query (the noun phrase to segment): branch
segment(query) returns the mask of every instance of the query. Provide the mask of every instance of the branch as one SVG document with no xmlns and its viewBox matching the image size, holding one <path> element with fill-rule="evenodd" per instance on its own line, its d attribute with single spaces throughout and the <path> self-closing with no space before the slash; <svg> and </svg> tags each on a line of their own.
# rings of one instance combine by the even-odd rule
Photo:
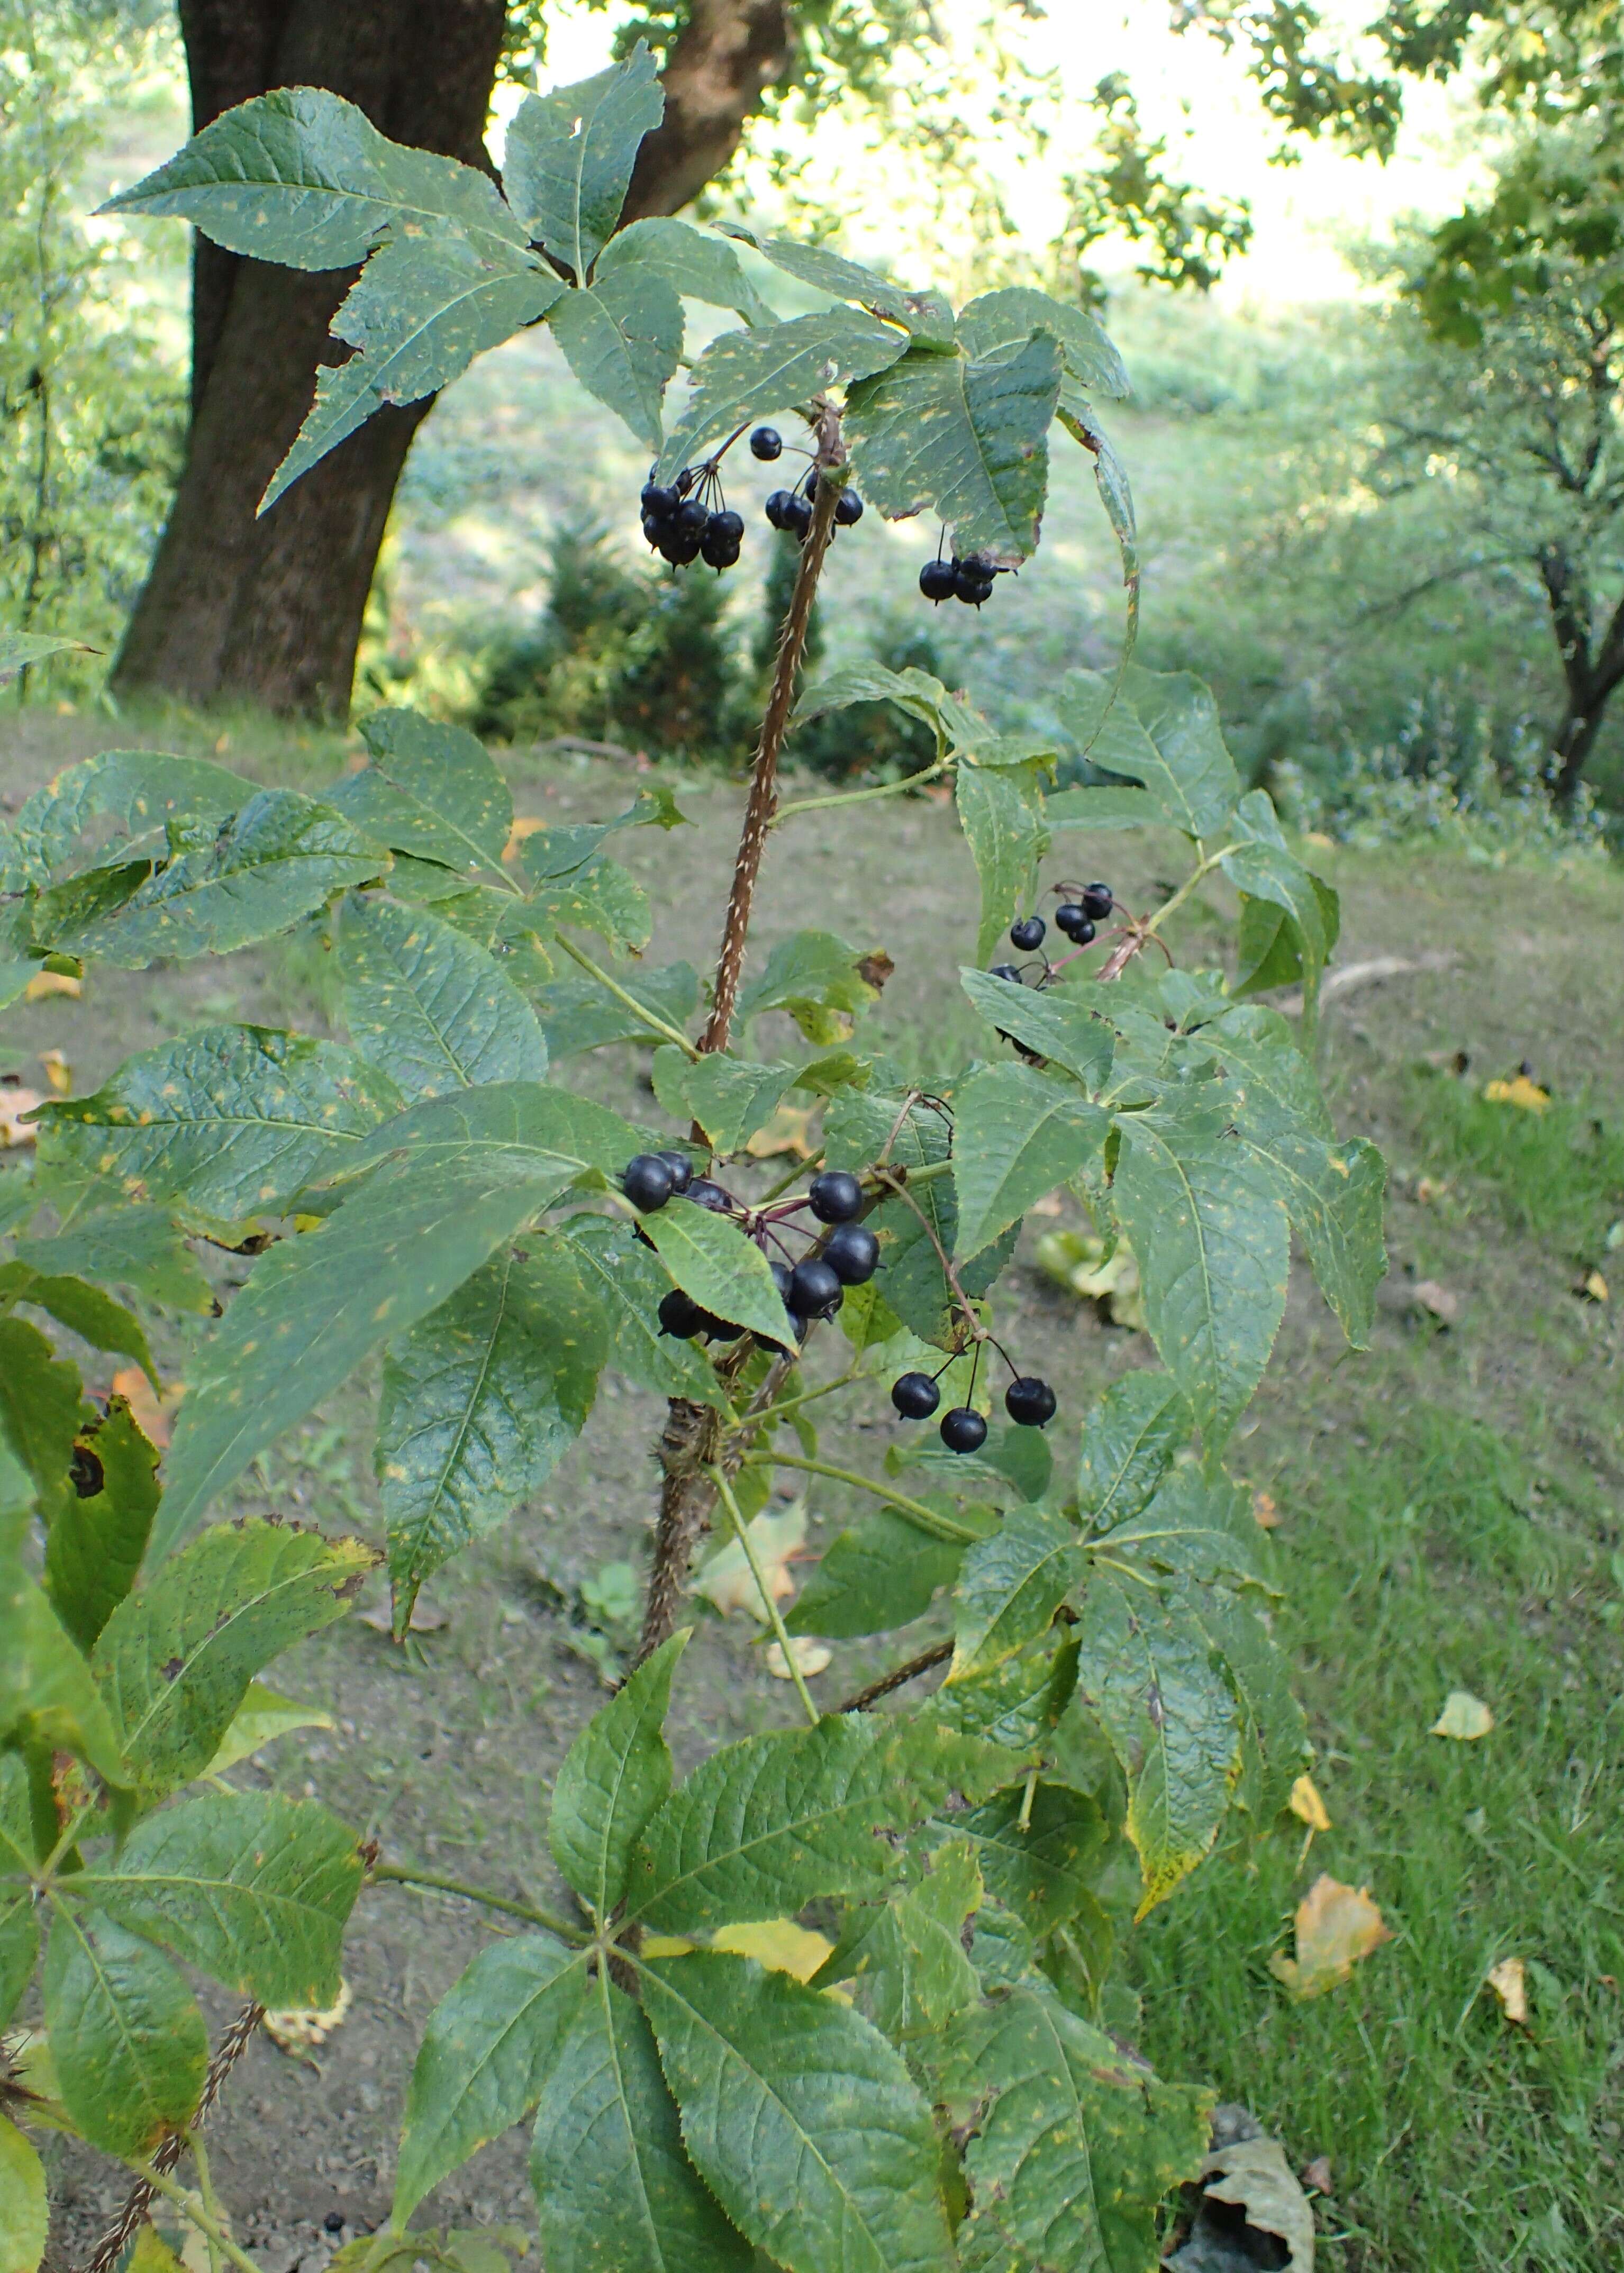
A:
<svg viewBox="0 0 1624 2273">
<path fill-rule="evenodd" d="M 953 1640 L 948 1639 L 932 1646 L 857 1692 L 835 1709 L 840 1714 L 867 1710 L 876 1702 L 917 1677 L 950 1659 L 954 1648 Z"/>
<path fill-rule="evenodd" d="M 663 124 L 643 142 L 622 215 L 622 225 L 642 216 L 673 214 L 696 196 L 734 156 L 745 121 L 758 110 L 765 87 L 781 79 L 792 56 L 789 12 L 784 0 L 689 0 L 686 22 L 666 56 L 661 77 L 665 96 Z"/>
</svg>

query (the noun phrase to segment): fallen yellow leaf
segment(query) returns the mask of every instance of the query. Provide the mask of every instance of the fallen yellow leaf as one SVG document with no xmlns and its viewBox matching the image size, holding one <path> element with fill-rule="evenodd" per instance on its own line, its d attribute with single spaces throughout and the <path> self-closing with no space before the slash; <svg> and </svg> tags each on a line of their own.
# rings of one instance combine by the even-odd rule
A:
<svg viewBox="0 0 1624 2273">
<path fill-rule="evenodd" d="M 72 1068 L 62 1050 L 54 1048 L 40 1054 L 39 1061 L 45 1071 L 49 1087 L 56 1096 L 63 1097 L 71 1093 L 72 1083 Z"/>
<path fill-rule="evenodd" d="M 806 1679 L 823 1672 L 831 1662 L 832 1653 L 829 1647 L 809 1637 L 792 1637 L 790 1646 L 793 1667 Z M 786 1681 L 793 1677 L 791 1664 L 776 1639 L 765 1648 L 764 1658 L 768 1671 L 774 1677 Z"/>
<path fill-rule="evenodd" d="M 1543 1114 L 1548 1108 L 1551 1102 L 1550 1092 L 1524 1075 L 1520 1074 L 1510 1080 L 1492 1080 L 1485 1084 L 1483 1093 L 1485 1101 L 1510 1104 L 1522 1109 Z"/>
<path fill-rule="evenodd" d="M 184 1384 L 172 1384 L 160 1398 L 154 1392 L 144 1371 L 138 1365 L 118 1369 L 112 1377 L 111 1386 L 113 1392 L 124 1398 L 138 1427 L 154 1447 L 162 1451 L 170 1444 L 170 1422 L 184 1393 Z"/>
<path fill-rule="evenodd" d="M 1297 1909 L 1295 1919 L 1296 1957 L 1277 1954 L 1270 1959 L 1270 1969 L 1298 2000 L 1320 1995 L 1350 1977 L 1354 1965 L 1392 1937 L 1367 1888 L 1354 1889 L 1323 1873 Z"/>
<path fill-rule="evenodd" d="M 348 1981 L 341 1981 L 338 1997 L 332 2007 L 325 2008 L 282 2008 L 266 2012 L 263 2025 L 267 2034 L 283 2052 L 295 2052 L 320 2047 L 342 2024 L 353 2004 L 353 1992 Z"/>
<path fill-rule="evenodd" d="M 24 1001 L 36 1001 L 55 997 L 79 999 L 82 992 L 82 980 L 78 977 L 66 973 L 41 970 L 29 979 L 24 992 Z"/>
<path fill-rule="evenodd" d="M 1331 1819 L 1315 1784 L 1305 1772 L 1296 1780 L 1290 1792 L 1289 1804 L 1290 1811 L 1313 1832 L 1328 1832 L 1332 1827 Z"/>
<path fill-rule="evenodd" d="M 1610 1300 L 1610 1290 L 1606 1279 L 1598 1269 L 1592 1268 L 1587 1273 L 1583 1282 L 1582 1291 L 1586 1297 L 1598 1303 L 1607 1303 Z"/>
<path fill-rule="evenodd" d="M 1448 1195 L 1450 1189 L 1448 1182 L 1423 1174 L 1417 1181 L 1416 1187 L 1416 1197 L 1418 1203 L 1425 1204 L 1433 1204 Z"/>
<path fill-rule="evenodd" d="M 1410 1291 L 1414 1302 L 1439 1319 L 1444 1325 L 1454 1325 L 1461 1314 L 1461 1296 L 1438 1281 L 1429 1279 L 1417 1282 Z"/>
<path fill-rule="evenodd" d="M 754 1132 L 747 1140 L 745 1150 L 753 1159 L 768 1159 L 792 1155 L 801 1159 L 809 1158 L 814 1147 L 808 1130 L 815 1107 L 800 1108 L 781 1104 L 764 1127 Z"/>
<path fill-rule="evenodd" d="M 804 1545 L 808 1524 L 805 1499 L 798 1499 L 777 1516 L 760 1512 L 747 1525 L 747 1536 L 774 1602 L 782 1602 L 794 1594 L 795 1586 L 786 1566 Z M 771 1619 L 744 1549 L 735 1538 L 712 1557 L 694 1582 L 690 1591 L 708 1600 L 724 1617 L 742 1609 L 764 1624 Z"/>
<path fill-rule="evenodd" d="M 1442 1712 L 1429 1732 L 1434 1735 L 1464 1742 L 1477 1741 L 1487 1736 L 1495 1725 L 1493 1715 L 1487 1706 L 1470 1693 L 1463 1691 L 1452 1691 L 1447 1698 Z"/>
<path fill-rule="evenodd" d="M 1525 1965 L 1520 1957 L 1509 1957 L 1498 1962 L 1488 1972 L 1487 1982 L 1498 1999 L 1504 2016 L 1509 2023 L 1526 2028 L 1529 2017 Z"/>
<path fill-rule="evenodd" d="M 1280 1526 L 1282 1519 L 1277 1504 L 1272 1495 L 1267 1491 L 1259 1489 L 1252 1494 L 1252 1511 L 1256 1522 L 1266 1530 L 1273 1530 Z"/>
<path fill-rule="evenodd" d="M 802 1927 L 790 1919 L 728 1924 L 716 1930 L 710 1937 L 712 1948 L 755 1959 L 768 1969 L 786 1973 L 804 1983 L 810 1980 L 831 1953 L 834 1945 L 820 1933 Z"/>
<path fill-rule="evenodd" d="M 0 1084 L 0 1148 L 11 1149 L 34 1144 L 37 1134 L 34 1127 L 22 1125 L 23 1116 L 33 1111 L 44 1101 L 41 1094 L 19 1085 Z"/>
</svg>

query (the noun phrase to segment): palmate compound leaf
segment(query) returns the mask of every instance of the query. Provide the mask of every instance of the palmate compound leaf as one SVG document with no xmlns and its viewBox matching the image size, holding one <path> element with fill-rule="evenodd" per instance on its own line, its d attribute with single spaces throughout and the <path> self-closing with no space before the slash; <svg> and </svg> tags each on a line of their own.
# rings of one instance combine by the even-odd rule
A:
<svg viewBox="0 0 1624 2273">
<path fill-rule="evenodd" d="M 368 1175 L 320 1227 L 274 1246 L 235 1301 L 188 1390 L 166 1467 L 166 1496 L 154 1534 L 154 1553 L 167 1551 L 208 1501 L 261 1451 L 334 1390 L 365 1355 L 435 1309 L 502 1245 L 579 1179 L 611 1174 L 637 1150 L 634 1132 L 615 1115 L 588 1099 L 537 1084 L 515 1081 L 425 1100 L 385 1125 L 358 1150 Z"/>
<path fill-rule="evenodd" d="M 624 422 L 641 443 L 658 453 L 662 439 L 664 393 L 680 360 L 684 333 L 683 310 L 676 291 L 663 277 L 634 268 L 621 268 L 598 279 L 590 286 L 560 294 L 549 306 L 549 325 L 577 380 Z"/>
<path fill-rule="evenodd" d="M 0 2114 L 0 2273 L 35 2273 L 47 2247 L 49 2218 L 45 2172 L 38 2155 L 20 2131 L 4 2116 Z M 0 669 L 5 664 L 5 643 L 0 641 Z M 41 641 L 46 651 L 64 642 Z"/>
<path fill-rule="evenodd" d="M 541 2097 L 530 2158 L 542 2248 L 551 2273 L 746 2273 L 755 2254 L 708 2193 L 684 2150 L 678 2115 L 644 2009 L 600 1971 L 559 2050 Z"/>
<path fill-rule="evenodd" d="M 504 184 L 509 201 L 530 236 L 584 283 L 593 263 L 615 230 L 640 144 L 664 117 L 665 98 L 656 62 L 644 41 L 639 40 L 629 55 L 598 74 L 566 87 L 527 96 L 510 124 L 505 151 Z"/>
<path fill-rule="evenodd" d="M 420 1584 L 470 1541 L 506 1519 L 518 1503 L 535 1492 L 579 1434 L 591 1408 L 608 1345 L 601 1303 L 576 1271 L 574 1249 L 553 1238 L 524 1253 L 505 1246 L 440 1306 L 386 1349 L 375 1462 L 387 1525 L 395 1630 L 404 1634 Z"/>
<path fill-rule="evenodd" d="M 667 482 L 709 442 L 754 415 L 803 404 L 832 386 L 851 383 L 887 367 L 906 350 L 906 334 L 854 310 L 837 306 L 813 315 L 754 330 L 726 332 L 714 340 L 695 366 L 691 401 L 667 439 L 658 462 L 657 478 Z"/>
<path fill-rule="evenodd" d="M 269 2007 L 325 2007 L 337 1996 L 342 1932 L 362 1883 L 363 1858 L 356 1835 L 319 1804 L 256 1791 L 207 1794 L 146 1817 L 107 1864 L 75 1877 L 71 1898 L 92 1902 L 123 1926 L 226 1985 Z"/>
<path fill-rule="evenodd" d="M 1113 1006 L 1102 988 L 1075 985 L 1041 993 L 979 970 L 961 968 L 961 986 L 974 1006 L 996 1028 L 1077 1078 L 1091 1090 L 1101 1087 L 1110 1074 L 1116 1034 L 1109 1015 Z"/>
<path fill-rule="evenodd" d="M 1034 1783 L 1029 1795 L 1024 1784 L 1009 1788 L 953 1824 L 953 1834 L 967 1841 L 975 1855 L 987 1894 L 1004 1908 L 1035 1941 L 1083 1914 L 1092 1922 L 1101 1915 L 1095 1886 L 1115 1836 L 1096 1798 L 1068 1785 L 1045 1780 Z"/>
<path fill-rule="evenodd" d="M 1049 429 L 1055 414 L 1062 373 L 1061 350 L 1052 334 L 1039 331 L 1017 350 L 978 360 L 917 351 L 851 387 L 845 430 L 861 492 L 890 519 L 904 518 L 929 506 L 948 527 L 954 549 L 959 555 L 979 554 L 997 566 L 1016 567 L 1034 552 L 1047 489 Z"/>
<path fill-rule="evenodd" d="M 555 1781 L 547 1834 L 554 1859 L 576 1893 L 600 1920 L 605 1920 L 624 1893 L 631 1849 L 671 1791 L 673 1766 L 663 1730 L 673 1677 L 691 1629 L 676 1632 L 633 1672 L 614 1699 L 592 1717 L 570 1747 Z"/>
<path fill-rule="evenodd" d="M 387 855 L 340 814 L 294 791 L 258 791 L 212 836 L 192 839 L 159 866 L 142 859 L 117 869 L 88 870 L 39 894 L 31 919 L 37 944 L 44 950 L 106 962 L 123 969 L 142 970 L 158 957 L 182 959 L 205 953 L 224 954 L 292 928 L 297 920 L 348 886 L 375 877 L 387 863 Z"/>
<path fill-rule="evenodd" d="M 1049 844 L 1034 767 L 990 769 L 966 764 L 958 769 L 955 784 L 957 812 L 979 876 L 981 898 L 975 954 L 978 963 L 984 963 L 993 952 L 1019 906 L 1029 905 L 1034 895 L 1038 862 Z"/>
<path fill-rule="evenodd" d="M 1289 1228 L 1277 1178 L 1247 1147 L 1223 1138 L 1177 1145 L 1142 1117 L 1124 1117 L 1111 1197 L 1116 1216 L 1139 1262 L 1148 1325 L 1162 1358 L 1188 1400 L 1208 1453 L 1217 1452 L 1263 1376 L 1283 1311 L 1289 1259 Z"/>
<path fill-rule="evenodd" d="M 955 1589 L 955 1645 L 948 1677 L 950 1684 L 979 1678 L 1048 1629 L 1058 1608 L 1086 1574 L 1087 1559 L 1080 1532 L 1067 1518 L 1053 1511 L 1024 1506 L 1007 1517 L 997 1530 L 966 1549 Z"/>
<path fill-rule="evenodd" d="M 973 1256 L 1022 1216 L 1031 1204 L 1071 1180 L 1088 1162 L 1102 1162 L 1104 1143 L 1111 1124 L 1109 1114 L 1080 1097 L 1072 1083 L 1056 1080 L 1024 1064 L 985 1066 L 962 1084 L 955 1094 L 954 1180 L 959 1208 L 958 1252 Z"/>
<path fill-rule="evenodd" d="M 960 2014 L 952 2024 L 940 2084 L 954 2128 L 972 2130 L 965 2157 L 973 2209 L 959 2239 L 964 2262 L 991 2266 L 1040 2264 L 1058 2273 L 1153 2273 L 1159 2261 L 1156 2212 L 1171 2189 L 1199 2174 L 1207 2143 L 1208 2094 L 1164 2083 L 1042 1989 L 1023 1986 Z"/>
<path fill-rule="evenodd" d="M 542 1079 L 548 1067 L 545 1040 L 534 1010 L 486 950 L 426 908 L 408 906 L 380 893 L 352 893 L 339 911 L 336 935 L 346 1021 L 356 1046 L 410 1097 L 433 1097 L 462 1086 Z"/>
<path fill-rule="evenodd" d="M 888 1723 L 853 1715 L 826 1717 L 816 1728 L 749 1737 L 713 1752 L 652 1817 L 633 1852 L 628 1879 L 628 1912 L 657 1932 L 696 1932 L 731 1923 L 791 1916 L 816 1895 L 876 1896 L 895 1875 L 902 1861 L 889 1835 L 905 1831 L 939 1808 L 974 1803 L 1020 1770 L 1019 1762 L 999 1750 L 923 1722 Z"/>
<path fill-rule="evenodd" d="M 377 841 L 421 860 L 439 862 L 461 873 L 499 870 L 513 826 L 512 794 L 485 748 L 472 733 L 410 710 L 387 707 L 370 713 L 359 726 L 371 760 L 362 770 L 344 776 L 323 793 L 324 800 L 348 815 Z"/>
<path fill-rule="evenodd" d="M 184 2127 L 196 2107 L 207 2063 L 207 2036 L 201 2012 L 173 1962 L 99 1910 L 59 1902 L 55 1906 L 43 1976 L 44 2012 L 61 2098 L 73 2121 L 90 2142 L 112 2155 L 145 2157 L 168 2131 Z"/>
<path fill-rule="evenodd" d="M 47 1536 L 44 1566 L 46 1589 L 63 1624 L 83 1650 L 92 1650 L 109 1617 L 129 1593 L 141 1564 L 161 1491 L 156 1478 L 157 1452 L 134 1420 L 127 1399 L 116 1394 L 109 1398 L 107 1413 L 86 1425 L 75 1440 L 76 1489 L 59 1506 Z"/>
<path fill-rule="evenodd" d="M 162 1796 L 200 1772 L 214 1754 L 259 1671 L 289 1646 L 347 1614 L 362 1580 L 379 1558 L 356 1539 L 329 1540 L 290 1526 L 252 1519 L 214 1527 L 194 1541 L 111 1613 L 91 1658 L 96 1683 L 127 1755 L 135 1783 L 148 1797 Z"/>
<path fill-rule="evenodd" d="M 1084 1421 L 1077 1488 L 1079 1512 L 1092 1533 L 1137 1515 L 1155 1491 L 1178 1448 L 1188 1437 L 1192 1421 L 1186 1399 L 1169 1375 L 1143 1369 L 1116 1382 Z"/>
<path fill-rule="evenodd" d="M 1059 708 L 1064 723 L 1094 765 L 1141 783 L 1162 819 L 1196 841 L 1211 838 L 1224 828 L 1240 799 L 1241 784 L 1225 744 L 1211 691 L 1190 673 L 1156 673 L 1129 664 L 1117 679 L 1104 673 L 1077 670 L 1066 675 Z"/>
<path fill-rule="evenodd" d="M 702 2174 L 738 2227 L 792 2273 L 949 2273 L 953 2256 L 938 2182 L 940 2149 L 929 2106 L 896 2052 L 855 2012 L 782 1973 L 764 1971 L 756 1962 L 719 1954 L 698 1953 L 641 1964 L 644 2006 L 659 2044 L 661 2061 L 681 2111 L 684 2142 Z"/>
<path fill-rule="evenodd" d="M 162 1202 L 184 1196 L 190 1206 L 229 1223 L 282 1212 L 295 1193 L 334 1166 L 348 1148 L 400 1109 L 402 1098 L 391 1076 L 357 1052 L 328 1041 L 252 1025 L 205 1027 L 131 1057 L 92 1095 L 46 1103 L 38 1118 L 40 1161 L 116 1178 L 130 1199 Z"/>
<path fill-rule="evenodd" d="M 1179 1601 L 1097 1571 L 1084 1595 L 1079 1626 L 1079 1692 L 1101 1722 L 1128 1782 L 1129 1804 L 1125 1827 L 1139 1857 L 1144 1886 L 1139 1917 L 1163 1900 L 1213 1846 L 1242 1763 L 1237 1707 L 1212 1661 L 1209 1641 Z"/>
</svg>

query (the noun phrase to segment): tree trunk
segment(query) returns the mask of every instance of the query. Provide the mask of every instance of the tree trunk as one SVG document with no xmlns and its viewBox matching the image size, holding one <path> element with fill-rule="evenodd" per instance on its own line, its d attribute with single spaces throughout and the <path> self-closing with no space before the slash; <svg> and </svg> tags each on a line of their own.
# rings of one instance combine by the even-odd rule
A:
<svg viewBox="0 0 1624 2273">
<path fill-rule="evenodd" d="M 1560 544 L 1550 543 L 1542 548 L 1537 561 L 1545 589 L 1567 687 L 1567 707 L 1552 748 L 1555 769 L 1552 785 L 1554 800 L 1564 810 L 1574 803 L 1587 763 L 1598 738 L 1607 701 L 1624 679 L 1624 598 L 1619 601 L 1598 646 L 1594 641 L 1594 615 L 1590 591 L 1583 572 Z"/>
<path fill-rule="evenodd" d="M 332 358 L 328 326 L 354 272 L 306 274 L 231 255 L 199 236 L 193 259 L 192 423 L 186 465 L 147 584 L 135 606 L 111 679 L 116 694 L 161 692 L 201 704 L 243 699 L 282 713 L 342 719 L 347 713 L 362 619 L 394 494 L 413 434 L 432 400 L 382 409 L 297 483 L 261 521 L 255 506 L 309 410 L 317 364 Z M 196 131 L 232 105 L 278 85 L 320 85 L 357 103 L 390 138 L 489 169 L 483 137 L 506 19 L 505 0 L 372 0 L 363 7 L 320 0 L 179 0 Z M 675 211 L 731 156 L 766 83 L 783 69 L 789 46 L 785 0 L 697 0 L 667 63 L 668 120 L 642 151 L 627 216 Z"/>
<path fill-rule="evenodd" d="M 1607 694 L 1593 694 L 1585 713 L 1568 709 L 1552 746 L 1556 766 L 1552 786 L 1555 804 L 1565 810 L 1574 803 L 1586 766 L 1600 733 Z"/>
</svg>

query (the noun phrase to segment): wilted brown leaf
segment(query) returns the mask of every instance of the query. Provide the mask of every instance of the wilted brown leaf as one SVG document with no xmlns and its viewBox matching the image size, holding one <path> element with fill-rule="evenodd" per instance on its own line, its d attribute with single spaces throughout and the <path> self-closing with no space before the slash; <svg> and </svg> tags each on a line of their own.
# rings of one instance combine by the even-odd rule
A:
<svg viewBox="0 0 1624 2273">
<path fill-rule="evenodd" d="M 1304 2168 L 1301 2176 L 1304 2186 L 1325 2195 L 1330 2195 L 1333 2190 L 1333 2169 L 1329 2156 L 1321 2155 L 1314 2158 Z"/>
<path fill-rule="evenodd" d="M 808 1131 L 815 1107 L 800 1108 L 781 1104 L 765 1126 L 751 1134 L 744 1148 L 752 1159 L 771 1159 L 790 1155 L 807 1159 L 815 1148 Z"/>
<path fill-rule="evenodd" d="M 1510 1080 L 1492 1080 L 1484 1086 L 1483 1096 L 1486 1101 L 1507 1104 L 1522 1109 L 1542 1114 L 1548 1110 L 1551 1101 L 1550 1092 L 1524 1074 L 1520 1073 Z"/>
<path fill-rule="evenodd" d="M 1410 1291 L 1414 1302 L 1449 1327 L 1456 1323 L 1461 1313 L 1462 1301 L 1460 1295 L 1437 1281 L 1429 1279 L 1416 1282 Z"/>
<path fill-rule="evenodd" d="M 1260 1527 L 1270 1530 L 1279 1527 L 1282 1519 L 1277 1504 L 1273 1496 L 1266 1490 L 1257 1489 L 1252 1494 L 1252 1511 L 1255 1520 Z"/>
<path fill-rule="evenodd" d="M 353 1992 L 348 1982 L 341 1980 L 338 1997 L 331 2007 L 325 2008 L 283 2008 L 267 2011 L 262 2026 L 267 2034 L 282 2051 L 296 2054 L 320 2048 L 342 2023 L 353 2004 Z"/>
<path fill-rule="evenodd" d="M 1270 1969 L 1299 2001 L 1320 1994 L 1350 1977 L 1354 1964 L 1393 1937 L 1367 1888 L 1354 1889 L 1323 1873 L 1297 1908 L 1295 1920 L 1296 1957 L 1277 1954 L 1270 1959 Z"/>
<path fill-rule="evenodd" d="M 793 1637 L 790 1643 L 793 1670 L 780 1645 L 776 1639 L 769 1644 L 764 1653 L 765 1665 L 771 1676 L 782 1680 L 792 1680 L 796 1670 L 805 1678 L 810 1678 L 826 1670 L 832 1659 L 832 1652 L 828 1646 L 809 1637 Z"/>
<path fill-rule="evenodd" d="M 45 1072 L 49 1087 L 56 1096 L 64 1097 L 71 1093 L 72 1084 L 72 1069 L 69 1061 L 59 1048 L 53 1048 L 39 1054 L 39 1061 Z"/>
</svg>

